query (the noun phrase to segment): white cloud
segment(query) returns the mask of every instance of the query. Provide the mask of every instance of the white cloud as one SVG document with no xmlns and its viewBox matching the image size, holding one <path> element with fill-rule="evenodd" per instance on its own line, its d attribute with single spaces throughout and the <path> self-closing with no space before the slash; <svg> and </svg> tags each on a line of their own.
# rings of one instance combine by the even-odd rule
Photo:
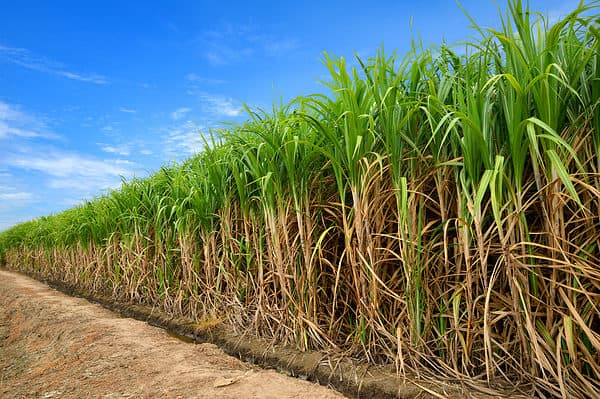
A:
<svg viewBox="0 0 600 399">
<path fill-rule="evenodd" d="M 102 192 L 119 188 L 121 184 L 120 180 L 112 178 L 100 177 L 88 178 L 90 177 L 83 178 L 80 176 L 74 177 L 76 178 L 62 179 L 51 178 L 47 182 L 47 186 L 52 189 L 67 190 L 71 190 L 82 193 L 82 197 L 92 198 Z"/>
<path fill-rule="evenodd" d="M 131 151 L 127 145 L 121 145 L 117 147 L 115 146 L 108 145 L 98 144 L 101 145 L 101 149 L 103 152 L 121 155 L 126 156 L 130 155 Z"/>
<path fill-rule="evenodd" d="M 241 116 L 243 112 L 243 108 L 240 102 L 220 94 L 213 94 L 202 90 L 198 90 L 195 88 L 191 88 L 186 91 L 188 95 L 197 97 L 200 103 L 200 109 L 207 117 L 212 118 L 235 117 Z"/>
<path fill-rule="evenodd" d="M 74 153 L 53 150 L 45 152 L 37 151 L 33 153 L 10 154 L 3 162 L 7 166 L 32 172 L 37 172 L 44 176 L 45 185 L 51 189 L 65 190 L 64 194 L 73 197 L 88 198 L 96 196 L 102 191 L 119 187 L 121 183 L 121 178 L 129 178 L 133 176 L 136 164 L 117 160 L 101 160 Z"/>
<path fill-rule="evenodd" d="M 31 199 L 32 198 L 32 194 L 28 192 L 16 192 L 12 193 L 0 193 L 0 201 L 26 201 Z"/>
<path fill-rule="evenodd" d="M 275 57 L 283 55 L 299 48 L 299 41 L 295 39 L 282 39 L 280 40 L 272 38 L 266 38 L 263 44 L 265 52 L 269 55 Z"/>
<path fill-rule="evenodd" d="M 137 139 L 134 138 L 127 142 L 107 143 L 100 142 L 96 143 L 100 149 L 104 152 L 108 154 L 113 154 L 118 155 L 124 157 L 128 157 L 133 154 L 151 155 L 154 152 L 146 147 L 150 145 L 156 144 L 151 141 L 149 143 L 147 140 Z M 123 163 L 128 161 L 121 160 L 117 162 Z"/>
<path fill-rule="evenodd" d="M 19 128 L 10 126 L 4 122 L 0 120 L 0 139 L 6 138 L 10 136 L 25 138 L 31 138 L 40 137 L 39 133 L 29 130 Z"/>
<path fill-rule="evenodd" d="M 44 123 L 40 121 L 35 117 L 22 111 L 19 106 L 0 101 L 0 140 L 12 137 L 24 138 L 26 139 L 37 138 L 56 139 L 60 137 L 53 133 L 47 131 L 47 128 Z"/>
<path fill-rule="evenodd" d="M 14 218 L 17 210 L 25 208 L 31 205 L 34 201 L 34 197 L 33 193 L 17 189 L 16 187 L 2 185 L 0 188 L 0 230 L 7 227 L 12 223 L 2 223 L 5 217 Z"/>
<path fill-rule="evenodd" d="M 28 50 L 23 48 L 17 48 L 0 45 L 0 59 L 9 62 L 27 69 L 58 76 L 73 80 L 102 85 L 108 83 L 107 78 L 101 75 L 93 73 L 89 74 L 80 73 L 67 70 L 62 64 L 34 54 Z"/>
<path fill-rule="evenodd" d="M 169 160 L 186 158 L 203 150 L 204 148 L 204 141 L 202 137 L 201 128 L 193 123 L 189 121 L 180 126 L 164 129 L 166 133 L 163 142 L 163 155 Z"/>
<path fill-rule="evenodd" d="M 171 32 L 176 33 L 180 33 L 180 30 L 178 26 L 172 22 L 170 21 L 166 21 L 164 24 Z"/>
<path fill-rule="evenodd" d="M 243 110 L 241 106 L 235 100 L 219 95 L 214 95 L 206 93 L 200 93 L 199 98 L 202 103 L 202 107 L 204 111 L 219 117 L 225 116 L 230 117 L 236 117 L 241 115 Z"/>
<path fill-rule="evenodd" d="M 16 107 L 11 105 L 4 102 L 0 102 L 0 120 L 20 120 L 24 121 L 29 119 L 31 119 L 27 116 Z"/>
<path fill-rule="evenodd" d="M 96 74 L 84 75 L 72 72 L 64 71 L 52 71 L 57 75 L 65 77 L 69 79 L 74 80 L 85 82 L 88 82 L 101 85 L 109 83 L 108 82 L 105 77 Z"/>
<path fill-rule="evenodd" d="M 255 50 L 249 47 L 241 48 L 236 48 L 232 46 L 224 44 L 213 44 L 211 49 L 205 55 L 209 63 L 213 66 L 219 66 L 242 62 L 245 59 L 250 58 L 254 54 Z"/>
<path fill-rule="evenodd" d="M 104 159 L 85 154 L 62 150 L 55 143 L 43 142 L 40 138 L 61 138 L 50 132 L 41 118 L 27 112 L 15 105 L 0 101 L 0 187 L 0 229 L 5 228 L 24 220 L 28 220 L 35 216 L 62 209 L 62 199 L 67 198 L 93 198 L 105 190 L 119 188 L 122 177 L 128 179 L 138 173 L 143 176 L 145 172 L 141 166 L 124 158 L 135 148 L 140 148 L 131 143 L 121 144 L 97 144 L 108 154 L 106 158 L 117 157 L 122 159 Z"/>
<path fill-rule="evenodd" d="M 129 160 L 123 159 L 117 159 L 113 161 L 116 163 L 114 164 L 121 165 L 135 166 L 138 164 Z"/>
<path fill-rule="evenodd" d="M 187 114 L 191 111 L 191 109 L 186 107 L 181 107 L 171 113 L 171 118 L 174 120 L 179 120 L 183 118 Z"/>
<path fill-rule="evenodd" d="M 281 56 L 299 48 L 299 41 L 293 38 L 281 37 L 275 37 L 271 35 L 261 33 L 255 25 L 249 24 L 242 24 L 234 25 L 230 23 L 224 23 L 218 28 L 206 31 L 201 39 L 205 57 L 211 65 L 216 66 L 231 64 L 240 63 L 255 55 L 262 55 L 272 57 Z"/>
<path fill-rule="evenodd" d="M 206 84 L 215 85 L 227 83 L 225 80 L 217 79 L 205 78 L 201 76 L 194 73 L 188 73 L 185 77 L 186 81 L 202 84 Z"/>
<path fill-rule="evenodd" d="M 70 177 L 74 176 L 91 177 L 99 177 L 129 175 L 129 171 L 125 169 L 118 167 L 114 161 L 106 161 L 87 158 L 75 153 L 63 153 L 55 150 L 55 152 L 40 154 L 27 154 L 27 156 L 17 156 L 13 155 L 8 157 L 5 163 L 12 167 L 36 171 L 52 176 L 59 177 Z"/>
<path fill-rule="evenodd" d="M 137 111 L 137 110 L 129 108 L 124 107 L 120 107 L 119 110 L 120 111 L 124 113 L 136 113 Z"/>
</svg>

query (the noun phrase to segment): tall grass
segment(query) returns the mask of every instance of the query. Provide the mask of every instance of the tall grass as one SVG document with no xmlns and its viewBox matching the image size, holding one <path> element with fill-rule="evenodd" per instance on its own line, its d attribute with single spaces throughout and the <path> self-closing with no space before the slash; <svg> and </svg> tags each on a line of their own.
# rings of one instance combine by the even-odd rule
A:
<svg viewBox="0 0 600 399">
<path fill-rule="evenodd" d="M 395 363 L 401 373 L 411 370 L 496 384 L 514 384 L 518 389 L 544 397 L 597 397 L 600 387 L 600 77 L 598 2 L 583 3 L 568 16 L 552 24 L 517 0 L 512 0 L 498 30 L 475 27 L 480 36 L 455 48 L 426 49 L 417 45 L 403 58 L 383 52 L 350 68 L 346 60 L 325 54 L 323 62 L 330 74 L 329 94 L 302 97 L 269 112 L 249 110 L 247 123 L 214 133 L 203 152 L 179 165 L 164 168 L 150 178 L 124 183 L 121 189 L 64 212 L 15 226 L 0 234 L 0 255 L 7 266 L 59 279 L 94 292 L 109 292 L 117 298 L 162 306 L 167 311 L 199 318 L 220 318 L 237 331 L 248 330 L 298 347 L 337 350 L 374 362 Z"/>
</svg>

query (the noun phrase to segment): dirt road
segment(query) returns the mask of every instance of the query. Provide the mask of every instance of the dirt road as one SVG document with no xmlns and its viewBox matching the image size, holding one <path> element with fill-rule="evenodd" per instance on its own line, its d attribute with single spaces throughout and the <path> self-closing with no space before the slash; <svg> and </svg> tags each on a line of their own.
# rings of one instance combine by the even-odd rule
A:
<svg viewBox="0 0 600 399">
<path fill-rule="evenodd" d="M 260 369 L 227 355 L 214 345 L 185 343 L 168 335 L 165 331 L 136 320 L 121 317 L 84 299 L 67 296 L 27 277 L 15 273 L 0 271 L 0 398 L 274 398 L 343 398 L 341 394 L 315 384 L 285 376 L 275 371 Z"/>
</svg>

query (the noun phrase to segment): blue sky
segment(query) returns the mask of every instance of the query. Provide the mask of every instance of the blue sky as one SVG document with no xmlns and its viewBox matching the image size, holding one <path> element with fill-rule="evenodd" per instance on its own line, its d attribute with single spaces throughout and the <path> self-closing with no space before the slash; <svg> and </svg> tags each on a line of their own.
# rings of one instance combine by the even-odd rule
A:
<svg viewBox="0 0 600 399">
<path fill-rule="evenodd" d="M 317 80 L 326 78 L 326 72 L 320 61 L 323 51 L 350 59 L 354 53 L 364 56 L 372 55 L 383 42 L 387 51 L 407 52 L 412 37 L 418 34 L 425 44 L 454 43 L 475 34 L 454 0 L 406 1 L 231 2 L 181 1 L 166 2 L 138 1 L 21 1 L 3 1 L 0 7 L 0 230 L 29 219 L 63 210 L 119 186 L 121 178 L 144 177 L 164 164 L 187 158 L 201 148 L 200 133 L 226 122 L 243 122 L 242 102 L 254 107 L 269 108 L 275 102 L 324 90 Z M 463 0 L 462 4 L 482 26 L 497 26 L 497 5 L 491 0 Z M 531 1 L 532 8 L 554 18 L 576 7 L 577 0 Z"/>
</svg>

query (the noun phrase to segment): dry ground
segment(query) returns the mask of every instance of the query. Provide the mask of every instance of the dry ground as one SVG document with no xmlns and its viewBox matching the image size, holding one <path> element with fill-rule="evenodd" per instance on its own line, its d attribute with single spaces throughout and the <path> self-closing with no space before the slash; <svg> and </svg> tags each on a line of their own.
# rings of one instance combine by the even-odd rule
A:
<svg viewBox="0 0 600 399">
<path fill-rule="evenodd" d="M 343 398 L 341 394 L 315 384 L 285 376 L 275 371 L 260 369 L 227 355 L 213 344 L 190 344 L 169 336 L 166 332 L 140 321 L 121 317 L 84 299 L 67 296 L 27 277 L 12 272 L 0 271 L 0 398 L 274 398 Z"/>
</svg>

